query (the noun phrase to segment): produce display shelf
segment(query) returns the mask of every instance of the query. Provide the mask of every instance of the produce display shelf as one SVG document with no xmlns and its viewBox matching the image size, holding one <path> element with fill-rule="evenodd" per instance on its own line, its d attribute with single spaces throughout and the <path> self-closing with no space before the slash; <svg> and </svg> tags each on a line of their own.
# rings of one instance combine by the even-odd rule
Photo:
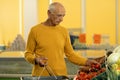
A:
<svg viewBox="0 0 120 80">
<path fill-rule="evenodd" d="M 0 80 L 21 80 L 20 77 L 0 77 Z"/>
<path fill-rule="evenodd" d="M 36 77 L 28 76 L 17 77 L 13 76 L 15 77 L 0 77 L 0 80 L 73 80 L 73 77 L 69 76 L 68 77 L 68 78 L 64 76 L 49 76 L 43 77 L 45 76 L 40 77 Z"/>
</svg>

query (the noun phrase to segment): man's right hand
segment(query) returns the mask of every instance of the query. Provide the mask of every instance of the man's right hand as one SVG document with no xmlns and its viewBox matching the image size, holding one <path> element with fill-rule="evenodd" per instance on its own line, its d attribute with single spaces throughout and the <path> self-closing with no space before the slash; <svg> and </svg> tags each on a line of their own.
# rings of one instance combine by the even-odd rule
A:
<svg viewBox="0 0 120 80">
<path fill-rule="evenodd" d="M 48 59 L 45 57 L 38 57 L 36 58 L 35 59 L 35 64 L 41 65 L 39 66 L 42 67 L 43 67 L 47 65 L 47 63 Z"/>
</svg>

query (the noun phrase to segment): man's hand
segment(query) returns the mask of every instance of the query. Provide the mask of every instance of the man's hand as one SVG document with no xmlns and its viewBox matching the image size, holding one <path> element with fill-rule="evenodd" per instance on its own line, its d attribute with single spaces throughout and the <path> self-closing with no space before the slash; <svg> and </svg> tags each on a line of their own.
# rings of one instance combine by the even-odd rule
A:
<svg viewBox="0 0 120 80">
<path fill-rule="evenodd" d="M 35 63 L 40 65 L 40 67 L 43 67 L 47 65 L 47 63 L 48 59 L 45 57 L 37 57 L 39 58 L 35 58 Z"/>
<path fill-rule="evenodd" d="M 85 65 L 87 66 L 91 66 L 93 64 L 99 64 L 99 65 L 101 64 L 96 61 L 91 59 L 89 59 L 87 60 Z"/>
</svg>

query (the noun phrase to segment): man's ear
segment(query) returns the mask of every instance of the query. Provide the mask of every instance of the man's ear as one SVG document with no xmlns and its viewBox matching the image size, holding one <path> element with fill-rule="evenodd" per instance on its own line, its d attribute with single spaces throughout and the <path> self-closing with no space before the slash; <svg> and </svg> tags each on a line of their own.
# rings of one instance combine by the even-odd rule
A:
<svg viewBox="0 0 120 80">
<path fill-rule="evenodd" d="M 47 13 L 49 16 L 51 14 L 50 10 L 48 10 Z"/>
</svg>

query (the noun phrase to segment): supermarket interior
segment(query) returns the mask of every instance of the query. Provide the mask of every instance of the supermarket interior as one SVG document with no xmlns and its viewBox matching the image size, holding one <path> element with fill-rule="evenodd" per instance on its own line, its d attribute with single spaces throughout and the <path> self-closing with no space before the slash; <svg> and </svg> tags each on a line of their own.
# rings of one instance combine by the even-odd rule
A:
<svg viewBox="0 0 120 80">
<path fill-rule="evenodd" d="M 120 79 L 120 45 L 119 47 L 120 41 L 120 1 L 118 0 L 0 0 L 0 80 L 39 80 L 40 76 L 38 77 L 34 77 L 30 74 L 32 74 L 32 68 L 34 65 L 28 62 L 25 58 L 25 51 L 30 47 L 26 48 L 30 30 L 36 25 L 41 23 L 45 21 L 45 19 L 47 19 L 49 15 L 47 12 L 49 5 L 50 4 L 54 2 L 58 2 L 62 4 L 65 8 L 66 14 L 65 12 L 64 20 L 59 24 L 61 25 L 67 30 L 69 35 L 70 43 L 74 51 L 78 55 L 82 56 L 89 59 L 93 59 L 99 62 L 105 66 L 100 66 L 100 68 L 94 71 L 89 68 L 89 72 L 85 72 L 86 66 L 77 65 L 71 62 L 68 57 L 64 55 L 64 57 L 67 69 L 68 77 L 70 79 L 56 79 L 57 75 L 53 74 L 52 76 L 48 75 L 55 78 L 51 78 L 47 79 L 46 76 L 44 80 L 118 80 Z M 57 38 L 61 38 L 58 41 L 62 40 L 61 36 L 57 36 Z M 51 41 L 52 35 L 47 41 Z M 63 45 L 62 42 L 60 42 L 60 46 Z M 49 35 L 49 32 L 44 32 L 47 34 Z M 42 46 L 38 47 L 34 50 L 36 50 Z M 55 40 L 54 39 L 55 43 L 58 42 Z M 59 44 L 52 44 L 55 45 L 59 45 Z M 108 56 L 109 52 L 111 54 Z M 36 43 L 37 45 L 37 41 L 36 39 Z M 50 49 L 52 48 L 48 48 L 48 50 Z M 57 49 L 59 48 L 55 48 L 55 50 Z M 115 54 L 115 53 L 119 53 L 119 54 Z M 108 66 L 110 66 L 111 70 Z M 58 33 L 60 32 L 59 30 Z M 50 44 L 49 42 L 47 43 Z M 64 47 L 66 50 L 65 46 Z M 41 51 L 43 50 L 42 48 Z M 63 51 L 58 51 L 61 52 Z M 53 55 L 54 57 L 54 52 Z"/>
</svg>

